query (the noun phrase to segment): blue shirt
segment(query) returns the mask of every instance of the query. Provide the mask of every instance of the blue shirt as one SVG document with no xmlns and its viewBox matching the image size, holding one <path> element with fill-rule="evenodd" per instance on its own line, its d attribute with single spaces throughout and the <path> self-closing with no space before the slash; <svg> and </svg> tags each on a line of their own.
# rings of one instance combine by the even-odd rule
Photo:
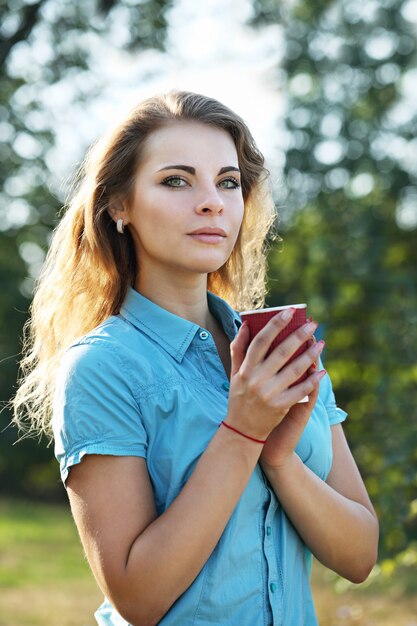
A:
<svg viewBox="0 0 417 626">
<path fill-rule="evenodd" d="M 65 354 L 58 374 L 53 421 L 56 454 L 64 483 L 71 468 L 87 454 L 132 455 L 145 458 L 153 488 L 158 514 L 162 513 L 177 496 L 190 476 L 196 463 L 227 414 L 229 382 L 212 337 L 207 330 L 167 311 L 130 288 L 119 315 L 110 318 L 71 346 Z M 164 626 L 200 626 L 210 624 L 234 626 L 313 626 L 317 624 L 310 586 L 311 554 L 286 515 L 258 464 L 215 549 L 194 582 L 175 603 L 159 623 Z M 327 374 L 321 381 L 318 400 L 296 450 L 301 459 L 313 471 L 325 481 L 332 464 L 331 426 L 344 420 L 346 414 L 336 406 L 330 380 Z M 208 292 L 209 309 L 222 325 L 229 339 L 233 340 L 241 323 L 240 318 L 223 300 Z M 99 626 L 126 626 L 126 622 L 106 599 L 95 615 Z"/>
</svg>

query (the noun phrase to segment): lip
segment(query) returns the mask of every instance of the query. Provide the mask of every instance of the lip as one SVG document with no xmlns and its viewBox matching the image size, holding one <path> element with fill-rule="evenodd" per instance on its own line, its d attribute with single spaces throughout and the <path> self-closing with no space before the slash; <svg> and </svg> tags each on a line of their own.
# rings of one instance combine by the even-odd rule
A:
<svg viewBox="0 0 417 626">
<path fill-rule="evenodd" d="M 195 230 L 188 234 L 192 239 L 199 242 L 204 244 L 215 245 L 221 244 L 227 236 L 225 231 L 219 228 L 206 226 Z"/>
<path fill-rule="evenodd" d="M 214 236 L 227 237 L 226 233 L 223 229 L 212 227 L 204 227 L 195 230 L 187 234 L 192 235 L 205 235 Z"/>
</svg>

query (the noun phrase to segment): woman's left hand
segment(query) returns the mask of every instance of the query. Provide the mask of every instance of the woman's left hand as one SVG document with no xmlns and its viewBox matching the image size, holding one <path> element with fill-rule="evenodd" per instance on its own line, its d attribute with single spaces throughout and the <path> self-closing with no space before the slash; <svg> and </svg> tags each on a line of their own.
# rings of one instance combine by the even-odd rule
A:
<svg viewBox="0 0 417 626">
<path fill-rule="evenodd" d="M 274 429 L 270 434 L 267 439 L 260 457 L 261 466 L 266 466 L 276 469 L 283 467 L 291 457 L 306 426 L 318 397 L 319 388 L 318 385 L 308 398 L 308 402 L 301 402 L 292 406 L 282 421 Z M 315 370 L 311 367 L 308 373 L 310 374 Z"/>
</svg>

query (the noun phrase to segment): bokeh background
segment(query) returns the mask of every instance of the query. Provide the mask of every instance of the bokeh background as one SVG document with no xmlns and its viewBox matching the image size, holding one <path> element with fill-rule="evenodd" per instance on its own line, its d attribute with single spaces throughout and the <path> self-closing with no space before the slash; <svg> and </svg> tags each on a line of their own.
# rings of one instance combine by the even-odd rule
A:
<svg viewBox="0 0 417 626">
<path fill-rule="evenodd" d="M 268 306 L 306 301 L 326 340 L 325 364 L 332 378 L 338 402 L 349 414 L 345 431 L 381 521 L 380 560 L 368 582 L 359 590 L 325 571 L 315 573 L 316 594 L 322 625 L 381 624 L 417 626 L 417 413 L 417 0 L 110 0 L 0 0 L 0 398 L 6 402 L 14 392 L 22 334 L 33 289 L 53 230 L 70 189 L 70 181 L 89 144 L 143 97 L 178 87 L 216 97 L 238 112 L 247 122 L 267 160 L 279 212 L 278 230 L 283 240 L 271 246 Z M 19 434 L 9 426 L 10 412 L 5 404 L 0 417 L 0 602 L 0 626 L 93 624 L 90 611 L 98 597 L 78 546 L 51 446 L 33 439 L 16 443 Z M 51 598 L 42 597 L 42 588 L 56 582 L 55 598 L 61 609 L 51 617 Z M 36 569 L 47 551 L 49 556 L 43 570 Z"/>
</svg>

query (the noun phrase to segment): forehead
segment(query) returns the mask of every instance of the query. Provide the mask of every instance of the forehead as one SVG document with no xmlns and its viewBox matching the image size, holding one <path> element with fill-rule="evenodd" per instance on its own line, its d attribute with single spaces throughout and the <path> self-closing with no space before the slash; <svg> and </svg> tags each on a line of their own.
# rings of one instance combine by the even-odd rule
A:
<svg viewBox="0 0 417 626">
<path fill-rule="evenodd" d="M 235 145 L 232 138 L 227 131 L 204 123 L 183 121 L 171 123 L 151 133 L 146 142 L 141 161 L 141 165 L 165 165 L 182 163 L 196 166 L 198 162 L 205 163 L 215 163 L 221 166 L 230 165 L 238 166 L 238 157 Z"/>
</svg>

